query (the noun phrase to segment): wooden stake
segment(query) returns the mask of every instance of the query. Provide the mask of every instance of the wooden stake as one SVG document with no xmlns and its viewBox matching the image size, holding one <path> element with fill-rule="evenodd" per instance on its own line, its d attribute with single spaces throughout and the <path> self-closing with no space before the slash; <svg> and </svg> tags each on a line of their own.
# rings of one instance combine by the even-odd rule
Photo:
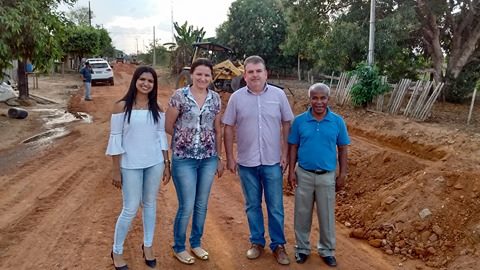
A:
<svg viewBox="0 0 480 270">
<path fill-rule="evenodd" d="M 413 93 L 412 94 L 408 102 L 404 112 L 404 115 L 408 117 L 410 113 L 410 111 L 414 106 L 417 99 L 419 88 L 421 84 L 421 81 L 417 81 L 415 84 Z"/>
<path fill-rule="evenodd" d="M 430 81 L 426 83 L 423 89 L 423 91 L 417 103 L 416 107 L 412 116 L 413 118 L 418 119 L 420 115 L 420 113 L 424 105 L 426 99 L 429 93 L 430 89 L 433 84 L 434 83 Z"/>
<path fill-rule="evenodd" d="M 467 125 L 471 124 L 470 123 L 471 118 L 473 109 L 474 107 L 474 103 L 476 98 L 477 88 L 479 87 L 475 87 L 471 102 L 471 103 L 468 116 L 467 121 Z"/>
<path fill-rule="evenodd" d="M 428 114 L 431 110 L 435 101 L 440 93 L 444 85 L 443 83 L 440 83 L 435 89 L 431 96 L 430 97 L 427 101 L 419 117 L 419 120 L 423 121 L 427 118 Z"/>
<path fill-rule="evenodd" d="M 331 90 L 334 75 L 334 71 L 333 70 L 331 77 L 329 86 Z"/>
<path fill-rule="evenodd" d="M 397 92 L 400 85 L 402 81 L 398 82 L 400 83 L 395 84 L 395 85 L 389 99 L 389 102 L 388 102 L 386 111 L 389 112 L 393 103 L 393 101 L 396 95 L 396 91 Z"/>
</svg>

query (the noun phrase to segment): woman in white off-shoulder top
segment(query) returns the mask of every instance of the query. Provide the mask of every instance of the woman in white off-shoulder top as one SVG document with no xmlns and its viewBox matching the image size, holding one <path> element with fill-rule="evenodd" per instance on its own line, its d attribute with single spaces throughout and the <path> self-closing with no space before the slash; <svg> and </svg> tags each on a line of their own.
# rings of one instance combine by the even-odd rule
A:
<svg viewBox="0 0 480 270">
<path fill-rule="evenodd" d="M 151 67 L 143 66 L 137 68 L 133 75 L 129 88 L 125 96 L 119 101 L 115 103 L 111 120 L 111 131 L 106 154 L 112 156 L 113 164 L 113 176 L 112 183 L 116 188 L 121 188 L 123 196 L 123 207 L 115 227 L 114 241 L 111 255 L 115 269 L 126 270 L 128 266 L 122 256 L 123 252 L 123 246 L 129 227 L 141 203 L 142 207 L 144 238 L 142 248 L 145 263 L 150 267 L 155 268 L 156 260 L 153 255 L 152 245 L 156 218 L 156 201 L 161 177 L 165 185 L 170 180 L 170 161 L 168 157 L 168 143 L 165 131 L 165 115 L 157 102 L 157 74 Z"/>
</svg>

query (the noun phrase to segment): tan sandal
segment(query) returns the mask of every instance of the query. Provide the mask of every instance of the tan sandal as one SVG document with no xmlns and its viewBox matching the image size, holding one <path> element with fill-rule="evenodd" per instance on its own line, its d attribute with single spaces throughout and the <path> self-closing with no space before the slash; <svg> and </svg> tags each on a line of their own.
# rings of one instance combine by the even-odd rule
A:
<svg viewBox="0 0 480 270">
<path fill-rule="evenodd" d="M 207 260 L 209 259 L 209 255 L 207 251 L 200 247 L 195 247 L 197 248 L 192 248 L 191 250 L 196 257 L 202 260 Z"/>
<path fill-rule="evenodd" d="M 186 250 L 181 252 L 176 253 L 172 248 L 173 254 L 173 256 L 177 258 L 182 263 L 190 265 L 195 263 L 195 258 L 189 254 Z"/>
</svg>

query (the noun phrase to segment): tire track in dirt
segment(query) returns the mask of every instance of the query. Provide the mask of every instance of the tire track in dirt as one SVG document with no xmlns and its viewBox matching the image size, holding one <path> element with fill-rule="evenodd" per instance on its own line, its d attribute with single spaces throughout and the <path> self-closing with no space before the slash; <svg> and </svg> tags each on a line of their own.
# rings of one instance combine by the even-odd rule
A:
<svg viewBox="0 0 480 270">
<path fill-rule="evenodd" d="M 42 179 L 47 181 L 28 186 L 26 191 L 21 193 L 27 196 L 33 192 L 33 203 L 30 197 L 16 197 L 20 202 L 16 205 L 25 209 L 20 209 L 22 217 L 7 226 L 9 228 L 0 230 L 2 237 L 2 250 L 9 250 L 11 244 L 20 242 L 28 246 L 36 246 L 31 244 L 42 238 L 49 239 L 42 241 L 49 247 L 54 246 L 49 238 L 56 239 L 59 233 L 71 234 L 71 228 L 84 228 L 80 226 L 69 226 L 66 220 L 71 220 L 70 216 L 75 214 L 82 205 L 78 203 L 83 201 L 81 193 L 87 193 L 93 190 L 87 187 L 96 182 L 98 171 L 103 168 L 96 162 L 91 163 L 91 152 L 98 152 L 98 150 L 89 148 L 87 144 L 91 140 L 86 140 L 82 145 L 82 140 L 66 140 L 64 145 L 69 145 L 80 150 L 76 151 L 71 149 L 60 147 L 48 154 L 54 160 L 54 156 L 61 153 L 70 152 L 49 167 L 39 165 L 40 161 L 35 162 L 28 166 L 42 167 L 41 171 L 37 171 L 35 176 L 27 177 L 24 181 L 35 181 L 35 179 Z M 26 266 L 31 262 L 39 263 L 49 258 L 49 254 L 54 254 L 55 249 L 48 248 L 31 254 L 37 254 L 33 260 L 25 260 Z M 32 232 L 40 232 L 44 230 L 51 232 L 43 237 Z M 34 205 L 31 209 L 25 208 L 25 201 L 31 201 L 27 205 Z M 9 252 L 0 252 L 7 256 L 16 257 Z M 20 252 L 20 258 L 25 259 L 25 252 Z M 52 226 L 52 220 L 57 220 L 58 224 Z M 102 133 L 93 137 L 105 136 Z M 78 161 L 78 156 L 82 156 L 82 160 Z M 48 177 L 53 173 L 55 177 Z M 58 230 L 51 229 L 57 226 Z M 15 206 L 10 210 L 16 210 Z M 42 253 L 46 256 L 38 256 Z"/>
<path fill-rule="evenodd" d="M 82 166 L 74 171 L 69 177 L 63 178 L 60 179 L 66 179 L 50 194 L 45 196 L 39 197 L 32 203 L 33 207 L 28 211 L 23 213 L 22 217 L 14 223 L 6 226 L 7 228 L 0 229 L 1 241 L 0 254 L 6 254 L 5 250 L 7 250 L 11 245 L 20 241 L 26 232 L 35 230 L 46 216 L 50 210 L 55 209 L 59 202 L 70 194 L 76 185 L 72 185 L 82 179 L 83 174 L 85 174 L 84 170 L 87 166 Z"/>
<path fill-rule="evenodd" d="M 45 167 L 49 167 L 56 163 L 57 159 L 61 158 L 67 154 L 67 151 L 59 152 L 52 156 L 50 153 L 54 147 L 52 144 L 45 147 L 34 145 L 36 144 L 30 144 L 28 145 L 21 145 L 19 146 L 21 154 L 16 157 L 7 160 L 3 159 L 2 166 L 7 166 L 6 170 L 2 170 L 3 174 L 0 178 L 0 194 L 9 189 L 11 193 L 16 193 L 27 188 L 26 186 L 19 186 L 12 190 L 11 189 L 15 185 L 28 184 L 30 183 L 22 180 L 31 176 L 38 171 L 38 165 L 37 160 L 42 158 L 42 165 Z M 73 138 L 80 136 L 79 132 L 72 132 L 69 136 Z M 30 156 L 31 152 L 36 152 L 38 156 Z M 11 155 L 10 150 L 9 150 L 3 155 Z M 74 146 L 65 145 L 71 148 Z M 5 177 L 9 175 L 9 178 Z M 1 201 L 4 198 L 0 198 Z M 13 148 L 12 151 L 16 148 Z"/>
<path fill-rule="evenodd" d="M 18 169 L 18 173 L 5 178 L 2 182 L 3 186 L 0 190 L 0 194 L 5 195 L 0 197 L 0 203 L 2 206 L 0 209 L 0 213 L 8 209 L 13 212 L 10 208 L 27 198 L 34 199 L 32 198 L 42 197 L 42 192 L 48 192 L 48 187 L 49 189 L 51 179 L 47 179 L 49 174 L 58 170 L 59 165 L 57 159 L 61 159 L 66 158 L 67 153 L 64 151 L 53 153 L 46 153 L 41 157 L 42 161 L 36 160 L 38 161 L 33 160 L 26 164 L 25 164 Z M 61 179 L 69 177 L 70 172 L 66 172 L 66 175 L 62 175 Z M 47 177 L 44 181 L 42 177 Z M 39 170 L 39 166 L 43 167 Z M 38 180 L 42 178 L 42 182 Z M 0 221 L 0 223 L 0 229 L 2 226 Z"/>
</svg>

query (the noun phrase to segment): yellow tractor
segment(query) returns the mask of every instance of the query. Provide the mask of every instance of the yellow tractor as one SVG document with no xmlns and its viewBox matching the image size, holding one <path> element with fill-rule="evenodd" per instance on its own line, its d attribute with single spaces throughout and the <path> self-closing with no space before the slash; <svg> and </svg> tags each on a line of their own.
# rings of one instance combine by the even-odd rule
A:
<svg viewBox="0 0 480 270">
<path fill-rule="evenodd" d="M 208 58 L 214 63 L 212 84 L 210 85 L 211 89 L 219 92 L 224 91 L 229 92 L 233 92 L 246 85 L 243 78 L 244 68 L 243 64 L 233 60 L 233 51 L 228 47 L 218 44 L 210 42 L 199 42 L 193 44 L 194 52 L 191 63 L 198 58 Z M 190 67 L 184 67 L 178 77 L 176 85 L 177 89 L 191 84 L 192 82 L 190 72 Z"/>
</svg>

